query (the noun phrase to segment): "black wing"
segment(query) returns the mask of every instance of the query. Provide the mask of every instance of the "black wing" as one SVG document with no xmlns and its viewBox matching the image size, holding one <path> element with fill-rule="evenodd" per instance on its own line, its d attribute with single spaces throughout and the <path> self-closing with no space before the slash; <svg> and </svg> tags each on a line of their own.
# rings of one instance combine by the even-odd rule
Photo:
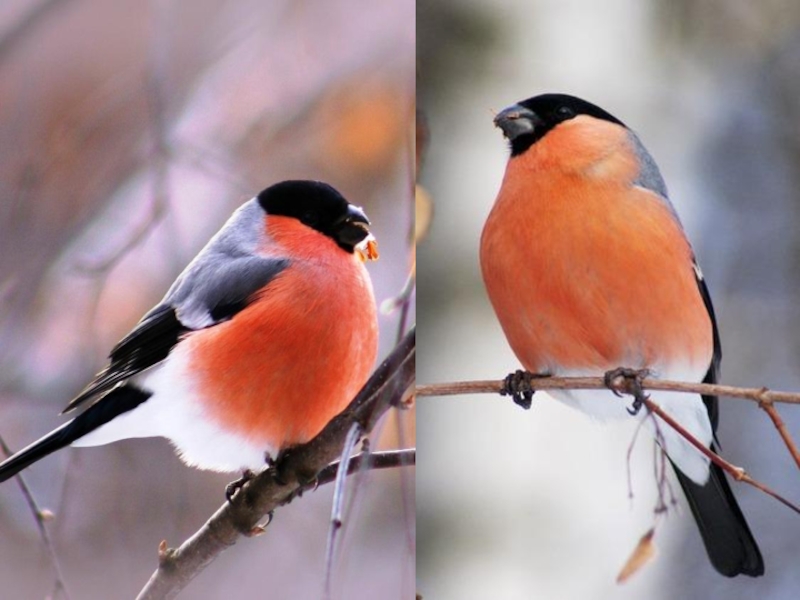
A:
<svg viewBox="0 0 800 600">
<path fill-rule="evenodd" d="M 255 293 L 261 290 L 289 264 L 289 260 L 250 256 L 231 257 L 212 252 L 202 252 L 178 278 L 160 304 L 147 313 L 128 335 L 123 338 L 111 351 L 109 365 L 98 374 L 87 387 L 70 402 L 63 412 L 68 412 L 90 399 L 108 391 L 118 384 L 164 360 L 181 338 L 195 330 L 208 327 L 229 319 L 252 301 Z"/>
<path fill-rule="evenodd" d="M 713 332 L 713 352 L 712 361 L 705 377 L 702 383 L 717 383 L 719 379 L 722 354 L 721 345 L 714 309 L 706 283 L 699 269 L 695 264 L 696 281 L 712 324 Z M 718 398 L 715 396 L 702 396 L 703 401 L 708 411 L 712 427 L 712 430 L 715 434 L 718 424 Z"/>
<path fill-rule="evenodd" d="M 69 412 L 90 398 L 106 392 L 119 383 L 163 360 L 184 334 L 191 331 L 180 322 L 173 307 L 164 304 L 160 304 L 147 313 L 132 331 L 115 346 L 110 355 L 110 364 L 94 377 L 93 381 L 68 404 L 63 413 Z"/>
</svg>

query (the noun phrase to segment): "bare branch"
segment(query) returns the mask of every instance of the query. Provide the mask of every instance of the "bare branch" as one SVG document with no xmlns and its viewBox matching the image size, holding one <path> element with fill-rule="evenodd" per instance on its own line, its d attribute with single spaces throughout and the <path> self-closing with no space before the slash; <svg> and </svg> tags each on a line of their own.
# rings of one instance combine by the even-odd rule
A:
<svg viewBox="0 0 800 600">
<path fill-rule="evenodd" d="M 18 473 L 15 478 L 20 486 L 23 495 L 33 515 L 40 533 L 41 538 L 51 562 L 55 577 L 53 597 L 54 599 L 60 591 L 66 600 L 70 600 L 71 597 L 66 586 L 60 562 L 53 543 L 46 526 L 46 521 L 52 518 L 52 513 L 46 509 L 42 509 L 39 505 L 23 476 Z M 0 435 L 0 448 L 6 458 L 10 457 L 13 453 L 4 440 Z"/>
<path fill-rule="evenodd" d="M 337 541 L 341 538 L 338 534 L 343 524 L 343 507 L 345 492 L 345 480 L 349 471 L 345 465 L 357 442 L 363 435 L 359 424 L 354 421 L 346 437 L 339 468 L 335 478 L 335 487 L 332 505 L 330 525 L 326 551 L 323 599 L 327 600 L 331 599 L 334 556 L 336 551 Z"/>
<path fill-rule="evenodd" d="M 339 456 L 346 436 L 353 423 L 358 423 L 365 432 L 370 432 L 379 418 L 392 406 L 398 405 L 415 380 L 415 331 L 413 327 L 402 341 L 376 370 L 348 408 L 336 417 L 311 441 L 283 453 L 272 468 L 265 470 L 250 481 L 233 497 L 232 501 L 221 506 L 203 527 L 176 549 L 168 549 L 164 542 L 159 550 L 159 566 L 138 596 L 138 600 L 148 600 L 173 598 L 223 551 L 232 546 L 243 536 L 248 536 L 259 531 L 258 523 L 266 515 L 299 495 L 302 488 L 315 485 L 317 475 Z"/>
<path fill-rule="evenodd" d="M 398 344 L 405 332 L 409 312 L 410 312 L 411 299 L 415 289 L 416 278 L 413 272 L 409 274 L 402 289 L 398 295 L 388 299 L 381 304 L 381 312 L 384 314 L 390 314 L 399 308 L 400 312 L 397 335 L 397 342 Z"/>
<path fill-rule="evenodd" d="M 714 384 L 681 382 L 648 378 L 642 382 L 643 390 L 671 391 L 721 396 L 750 400 L 759 403 L 777 403 L 800 404 L 800 393 L 775 391 L 764 388 L 748 388 Z M 504 382 L 500 380 L 482 380 L 418 385 L 416 389 L 416 396 L 444 396 L 477 393 L 499 393 Z M 530 383 L 531 389 L 545 391 L 549 389 L 571 390 L 590 389 L 608 389 L 602 377 L 543 377 L 534 379 Z M 626 392 L 621 386 L 617 391 Z"/>
<path fill-rule="evenodd" d="M 784 442 L 799 468 L 800 468 L 800 454 L 792 439 L 784 422 L 778 413 L 774 405 L 771 401 L 763 401 L 758 404 L 770 417 Z"/>
<path fill-rule="evenodd" d="M 646 398 L 643 402 L 650 412 L 658 416 L 669 425 L 710 460 L 732 476 L 735 480 L 747 483 L 766 493 L 800 515 L 800 507 L 787 500 L 763 484 L 755 480 L 741 467 L 736 466 L 724 459 L 708 448 L 650 399 Z"/>
<path fill-rule="evenodd" d="M 746 388 L 715 384 L 679 382 L 646 378 L 640 382 L 642 390 L 657 391 L 670 391 L 731 397 L 754 401 L 769 414 L 791 453 L 800 466 L 797 449 L 783 423 L 774 408 L 773 403 L 800 404 L 800 394 L 796 393 L 772 391 L 766 388 Z M 799 507 L 748 475 L 743 468 L 733 465 L 706 447 L 650 399 L 646 399 L 645 404 L 650 412 L 657 415 L 713 462 L 731 475 L 735 480 L 747 483 L 776 499 L 794 511 L 800 513 Z M 500 393 L 505 383 L 499 380 L 478 381 L 418 385 L 415 392 L 419 396 L 443 396 L 476 393 Z M 529 380 L 531 390 L 552 390 L 609 389 L 603 377 L 538 377 Z M 612 382 L 612 388 L 618 392 L 631 394 L 625 380 L 619 379 Z"/>
<path fill-rule="evenodd" d="M 400 312 L 396 342 L 399 343 L 405 333 L 409 313 L 416 282 L 415 259 L 416 248 L 414 232 L 410 232 L 408 240 L 410 242 L 411 264 L 411 268 L 409 274 L 403 287 L 398 295 L 383 302 L 381 306 L 381 311 L 385 314 L 390 314 L 399 308 Z M 413 167 L 413 159 L 411 153 L 413 151 L 409 145 L 408 161 L 411 167 L 409 171 L 411 178 L 409 189 L 409 206 L 413 210 L 415 206 L 415 183 L 413 179 L 418 170 Z M 411 219 L 412 228 L 414 227 L 415 218 L 412 212 Z"/>
<path fill-rule="evenodd" d="M 414 448 L 398 450 L 374 452 L 362 452 L 351 457 L 348 463 L 347 476 L 362 470 L 381 470 L 415 465 L 416 453 Z M 334 481 L 339 468 L 340 462 L 336 461 L 323 469 L 317 476 L 315 481 L 306 485 L 303 489 L 308 490 Z"/>
</svg>

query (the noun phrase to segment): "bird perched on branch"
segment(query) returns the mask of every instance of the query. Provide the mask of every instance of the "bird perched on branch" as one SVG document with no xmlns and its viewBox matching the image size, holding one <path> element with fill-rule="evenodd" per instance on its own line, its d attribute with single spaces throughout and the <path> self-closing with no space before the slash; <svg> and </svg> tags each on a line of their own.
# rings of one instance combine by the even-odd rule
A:
<svg viewBox="0 0 800 600">
<path fill-rule="evenodd" d="M 63 411 L 84 410 L 76 417 L 0 464 L 0 482 L 8 479 L 32 463 L 65 446 L 94 446 L 128 438 L 161 436 L 169 439 L 184 462 L 194 467 L 218 471 L 260 470 L 283 449 L 312 440 L 337 413 L 345 408 L 367 380 L 377 353 L 377 315 L 372 285 L 364 263 L 367 258 L 378 258 L 366 215 L 327 184 L 311 181 L 287 181 L 271 186 L 240 207 L 180 275 L 163 298 L 112 350 L 109 364 Z"/>
<path fill-rule="evenodd" d="M 618 368 L 645 369 L 664 379 L 716 383 L 722 351 L 709 292 L 658 168 L 638 137 L 618 119 L 589 102 L 567 95 L 545 93 L 501 110 L 494 120 L 510 143 L 510 154 L 501 188 L 481 235 L 480 262 L 488 295 L 513 351 L 529 373 L 563 376 L 598 376 Z M 639 412 L 674 466 L 714 568 L 725 576 L 764 574 L 761 554 L 722 471 L 667 424 Z M 652 399 L 704 444 L 715 451 L 713 440 L 717 422 L 717 397 L 658 392 Z M 608 391 L 548 391 L 567 404 L 598 417 L 629 416 L 625 406 Z"/>
</svg>

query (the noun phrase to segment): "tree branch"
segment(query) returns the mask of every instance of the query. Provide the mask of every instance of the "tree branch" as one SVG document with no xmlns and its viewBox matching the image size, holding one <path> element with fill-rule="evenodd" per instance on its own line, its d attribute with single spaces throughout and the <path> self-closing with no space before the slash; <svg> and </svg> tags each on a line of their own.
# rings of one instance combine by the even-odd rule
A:
<svg viewBox="0 0 800 600">
<path fill-rule="evenodd" d="M 347 475 L 351 475 L 362 470 L 381 470 L 416 465 L 416 451 L 413 447 L 408 449 L 373 452 L 362 452 L 351 457 L 348 463 Z M 334 481 L 341 461 L 335 461 L 324 468 L 317 476 L 315 481 L 306 485 L 302 491 L 310 490 Z"/>
<path fill-rule="evenodd" d="M 759 388 L 748 388 L 714 384 L 681 382 L 648 378 L 641 383 L 644 390 L 659 391 L 671 391 L 721 396 L 750 400 L 759 403 L 777 403 L 800 404 L 800 393 L 777 391 L 772 391 L 765 387 Z M 417 385 L 416 396 L 444 396 L 477 393 L 499 393 L 504 383 L 502 380 L 484 380 Z M 550 389 L 569 390 L 592 389 L 608 389 L 602 377 L 543 377 L 534 379 L 530 383 L 531 390 L 544 391 Z M 620 385 L 618 391 L 625 392 L 624 386 Z"/>
<path fill-rule="evenodd" d="M 340 467 L 336 475 L 332 501 L 331 518 L 326 549 L 324 579 L 322 600 L 331 600 L 334 564 L 334 559 L 337 548 L 337 542 L 342 538 L 339 534 L 343 525 L 343 507 L 345 499 L 345 482 L 348 476 L 347 469 Z M 351 455 L 357 442 L 362 436 L 362 432 L 358 423 L 353 423 L 346 437 L 344 447 L 341 453 L 340 465 Z"/>
<path fill-rule="evenodd" d="M 643 401 L 648 410 L 662 419 L 710 460 L 732 476 L 735 480 L 750 484 L 765 493 L 771 496 L 795 512 L 800 514 L 800 507 L 787 500 L 763 484 L 755 480 L 741 467 L 735 466 L 705 446 L 660 407 L 648 398 Z"/>
<path fill-rule="evenodd" d="M 412 328 L 400 343 L 377 369 L 350 405 L 327 425 L 319 435 L 309 442 L 281 453 L 274 466 L 262 472 L 246 484 L 233 498 L 231 502 L 223 504 L 202 527 L 177 549 L 168 549 L 164 541 L 159 549 L 159 566 L 138 596 L 138 600 L 170 599 L 174 597 L 222 552 L 236 543 L 241 536 L 250 536 L 262 530 L 257 524 L 266 515 L 299 495 L 305 489 L 315 486 L 328 467 L 339 455 L 348 431 L 353 423 L 359 423 L 364 432 L 370 432 L 379 418 L 392 406 L 398 405 L 415 380 L 415 328 Z"/>
<path fill-rule="evenodd" d="M 800 404 L 800 393 L 770 391 L 766 388 L 747 388 L 713 384 L 680 382 L 645 378 L 641 382 L 642 391 L 667 391 L 722 396 L 751 400 L 768 413 L 792 456 L 800 468 L 800 455 L 773 403 Z M 799 507 L 748 475 L 743 468 L 735 466 L 710 450 L 661 409 L 658 405 L 648 398 L 644 401 L 648 410 L 658 416 L 707 457 L 737 480 L 747 483 L 776 499 L 794 511 L 800 513 Z M 609 389 L 622 393 L 633 394 L 624 378 L 615 379 L 610 387 L 602 377 L 536 377 L 529 381 L 531 390 L 540 391 L 552 390 Z M 499 393 L 504 387 L 504 380 L 483 380 L 419 385 L 416 389 L 417 396 L 443 396 L 478 393 Z"/>
<path fill-rule="evenodd" d="M 800 404 L 800 393 L 773 391 L 765 387 L 759 388 L 746 388 L 717 384 L 695 383 L 653 379 L 643 379 L 642 390 L 672 391 L 744 399 L 755 402 L 769 415 L 792 457 L 800 469 L 800 454 L 788 431 L 774 406 L 775 403 Z M 483 380 L 419 385 L 416 389 L 417 396 L 444 396 L 477 393 L 499 393 L 505 382 L 498 380 Z M 546 390 L 551 389 L 568 390 L 591 389 L 608 389 L 604 379 L 599 377 L 537 377 L 529 381 L 531 390 Z M 629 393 L 623 380 L 615 388 L 617 392 Z"/>
<path fill-rule="evenodd" d="M 66 600 L 71 600 L 71 596 L 68 591 L 59 558 L 47 528 L 46 522 L 53 518 L 53 513 L 46 509 L 42 509 L 34 496 L 23 475 L 17 473 L 15 477 L 20 487 L 24 497 L 33 515 L 40 533 L 41 538 L 51 562 L 55 577 L 54 590 L 51 597 L 55 598 L 60 592 Z M 13 453 L 4 440 L 0 435 L 0 448 L 6 458 L 10 457 Z"/>
<path fill-rule="evenodd" d="M 781 437 L 795 461 L 799 469 L 800 467 L 800 455 L 789 433 L 774 404 L 770 401 L 759 402 L 759 407 L 767 413 L 778 431 Z"/>
</svg>

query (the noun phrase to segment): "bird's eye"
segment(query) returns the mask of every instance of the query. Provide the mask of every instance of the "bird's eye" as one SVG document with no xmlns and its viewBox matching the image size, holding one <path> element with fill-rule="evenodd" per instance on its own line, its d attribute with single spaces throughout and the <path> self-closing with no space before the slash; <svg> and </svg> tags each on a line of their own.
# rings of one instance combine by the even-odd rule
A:
<svg viewBox="0 0 800 600">
<path fill-rule="evenodd" d="M 566 106 L 561 106 L 556 111 L 559 118 L 564 119 L 571 118 L 575 116 L 575 112 L 570 107 Z"/>
</svg>

